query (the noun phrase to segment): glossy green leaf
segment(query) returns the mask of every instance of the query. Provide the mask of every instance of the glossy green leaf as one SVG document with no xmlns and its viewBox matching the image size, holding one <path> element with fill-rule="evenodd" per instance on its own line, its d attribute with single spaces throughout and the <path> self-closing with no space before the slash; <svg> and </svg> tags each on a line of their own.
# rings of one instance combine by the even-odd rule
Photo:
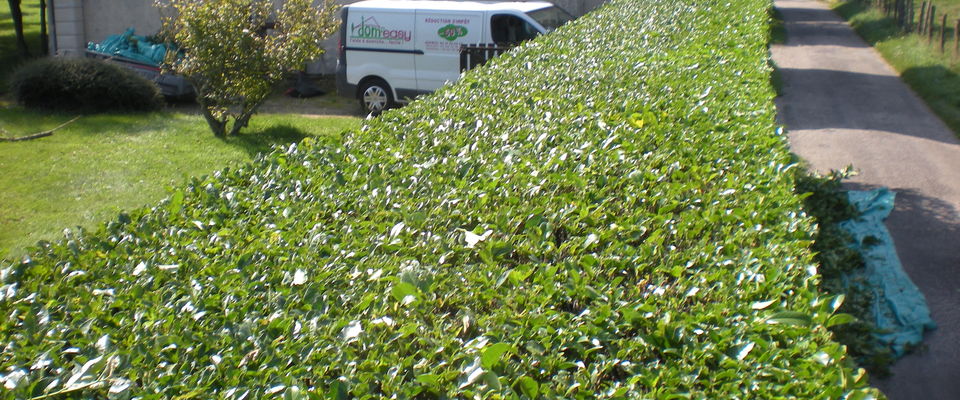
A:
<svg viewBox="0 0 960 400">
<path fill-rule="evenodd" d="M 536 399 L 539 393 L 539 384 L 533 379 L 527 376 L 521 376 L 516 380 L 515 385 L 519 387 L 520 391 L 529 399 Z"/>
<path fill-rule="evenodd" d="M 840 314 L 836 314 L 830 317 L 825 325 L 829 328 L 830 327 L 846 324 L 856 321 L 856 317 L 849 314 L 842 313 Z"/>
<path fill-rule="evenodd" d="M 783 311 L 776 313 L 767 318 L 767 323 L 774 324 L 779 324 L 806 327 L 810 326 L 813 322 L 812 318 L 808 314 L 792 311 Z"/>
<path fill-rule="evenodd" d="M 495 343 L 483 350 L 481 358 L 481 365 L 486 369 L 493 369 L 498 364 L 499 364 L 506 354 L 513 352 L 512 348 L 509 344 L 503 343 Z"/>
</svg>

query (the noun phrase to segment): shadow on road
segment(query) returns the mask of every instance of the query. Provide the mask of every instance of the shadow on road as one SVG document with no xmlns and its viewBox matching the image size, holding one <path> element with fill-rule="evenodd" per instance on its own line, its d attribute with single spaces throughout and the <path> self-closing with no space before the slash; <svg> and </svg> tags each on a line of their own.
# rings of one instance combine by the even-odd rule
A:
<svg viewBox="0 0 960 400">
<path fill-rule="evenodd" d="M 911 221 L 910 225 L 914 228 L 937 235 L 934 239 L 943 239 L 937 241 L 948 242 L 952 246 L 960 246 L 960 213 L 951 204 L 936 198 L 925 196 L 915 189 L 901 188 L 888 188 L 896 193 L 895 207 L 891 217 L 904 218 Z M 843 188 L 847 190 L 869 190 L 878 189 L 880 186 L 848 181 L 843 183 Z M 960 271 L 960 263 L 956 267 Z"/>
<path fill-rule="evenodd" d="M 843 37 L 842 33 L 846 32 L 850 29 L 837 14 L 830 10 L 820 9 L 778 8 L 784 16 L 787 32 L 787 42 L 784 46 L 806 46 L 823 45 L 847 47 L 862 48 L 869 47 L 866 43 L 853 37 L 848 39 L 837 41 L 838 37 Z"/>
<path fill-rule="evenodd" d="M 941 131 L 936 120 L 917 120 L 914 116 L 926 113 L 923 102 L 915 100 L 913 96 L 896 96 L 891 93 L 909 93 L 899 77 L 823 69 L 802 69 L 780 68 L 783 85 L 783 96 L 777 99 L 780 120 L 791 130 L 826 129 L 854 129 L 884 131 L 956 145 L 956 138 L 951 136 L 941 136 L 935 133 Z"/>
<path fill-rule="evenodd" d="M 781 14 L 785 16 L 787 22 L 832 22 L 837 20 L 838 16 L 830 10 L 818 9 L 785 7 L 777 7 Z"/>
</svg>

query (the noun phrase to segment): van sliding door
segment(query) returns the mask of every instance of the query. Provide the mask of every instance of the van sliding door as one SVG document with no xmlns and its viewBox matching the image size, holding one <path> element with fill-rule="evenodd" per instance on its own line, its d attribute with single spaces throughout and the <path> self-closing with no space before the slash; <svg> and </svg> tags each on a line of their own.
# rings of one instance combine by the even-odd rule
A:
<svg viewBox="0 0 960 400">
<path fill-rule="evenodd" d="M 414 58 L 416 52 L 413 34 L 414 13 L 400 11 L 356 9 L 349 12 L 346 24 L 346 44 L 347 82 L 358 82 L 362 79 L 374 76 L 382 78 L 397 91 L 412 90 L 417 87 Z"/>
<path fill-rule="evenodd" d="M 422 50 L 424 54 L 415 56 L 417 83 L 418 91 L 434 91 L 446 83 L 456 81 L 459 77 L 459 47 L 464 44 L 474 44 L 482 42 L 484 25 L 483 13 L 458 11 L 452 12 L 445 12 L 418 10 L 416 14 L 416 45 L 418 50 Z"/>
</svg>

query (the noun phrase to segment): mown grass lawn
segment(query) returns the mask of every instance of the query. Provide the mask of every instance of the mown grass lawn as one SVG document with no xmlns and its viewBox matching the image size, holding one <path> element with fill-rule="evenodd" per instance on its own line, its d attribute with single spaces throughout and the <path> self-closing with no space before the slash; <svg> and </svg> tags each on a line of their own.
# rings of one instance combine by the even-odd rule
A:
<svg viewBox="0 0 960 400">
<path fill-rule="evenodd" d="M 223 141 L 213 137 L 200 116 L 178 113 L 161 112 L 149 114 L 112 114 L 85 116 L 58 131 L 52 136 L 29 141 L 0 143 L 0 253 L 12 257 L 25 254 L 25 248 L 39 241 L 59 238 L 63 229 L 78 226 L 92 228 L 115 217 L 119 212 L 152 204 L 165 197 L 167 187 L 183 184 L 188 177 L 206 175 L 223 168 L 252 160 L 257 153 L 270 150 L 271 145 L 293 143 L 310 136 L 338 135 L 343 130 L 357 126 L 359 120 L 354 117 L 333 117 L 311 118 L 292 115 L 257 115 L 243 135 Z M 21 108 L 0 108 L 0 135 L 7 137 L 24 135 L 53 128 L 75 116 L 27 111 Z"/>
<path fill-rule="evenodd" d="M 848 20 L 857 33 L 878 50 L 883 56 L 900 74 L 902 78 L 954 132 L 960 135 L 960 55 L 954 55 L 953 23 L 960 14 L 960 0 L 940 0 L 935 2 L 937 19 L 936 26 L 939 30 L 940 17 L 945 12 L 950 16 L 948 22 L 946 51 L 942 54 L 939 50 L 939 38 L 932 42 L 916 34 L 907 34 L 900 31 L 892 19 L 875 8 L 866 6 L 863 2 L 853 1 L 839 2 L 834 5 L 834 10 L 844 18 Z M 920 7 L 920 2 L 916 1 L 916 6 Z"/>
</svg>

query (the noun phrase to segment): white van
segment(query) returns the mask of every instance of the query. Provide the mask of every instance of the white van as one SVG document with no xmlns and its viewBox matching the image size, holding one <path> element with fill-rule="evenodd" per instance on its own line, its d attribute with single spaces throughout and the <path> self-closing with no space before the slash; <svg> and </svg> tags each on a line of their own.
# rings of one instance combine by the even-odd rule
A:
<svg viewBox="0 0 960 400">
<path fill-rule="evenodd" d="M 376 114 L 399 103 L 406 103 L 418 95 L 434 91 L 446 83 L 457 80 L 460 75 L 460 46 L 468 44 L 511 44 L 530 39 L 554 29 L 573 18 L 570 14 L 551 3 L 542 1 L 520 2 L 404 0 L 369 0 L 343 6 L 337 74 L 338 91 L 344 96 L 358 98 L 365 112 Z"/>
</svg>

